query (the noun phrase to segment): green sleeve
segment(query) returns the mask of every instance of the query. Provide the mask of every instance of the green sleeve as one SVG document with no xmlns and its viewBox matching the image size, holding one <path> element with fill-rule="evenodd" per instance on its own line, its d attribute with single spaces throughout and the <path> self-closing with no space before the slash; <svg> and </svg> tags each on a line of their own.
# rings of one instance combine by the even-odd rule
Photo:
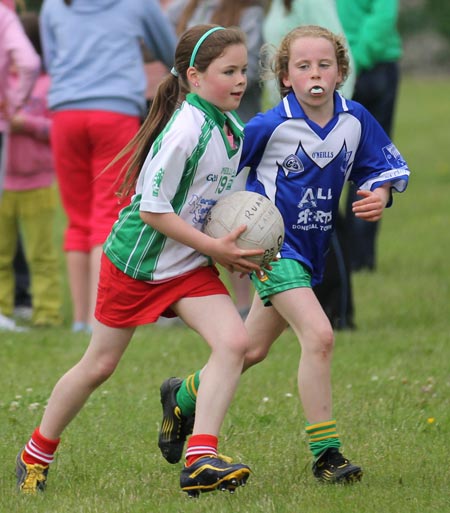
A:
<svg viewBox="0 0 450 513">
<path fill-rule="evenodd" d="M 369 69 L 379 62 L 399 60 L 402 52 L 400 37 L 397 30 L 398 12 L 398 0 L 337 0 L 338 12 L 349 42 L 358 72 L 362 69 Z"/>
</svg>

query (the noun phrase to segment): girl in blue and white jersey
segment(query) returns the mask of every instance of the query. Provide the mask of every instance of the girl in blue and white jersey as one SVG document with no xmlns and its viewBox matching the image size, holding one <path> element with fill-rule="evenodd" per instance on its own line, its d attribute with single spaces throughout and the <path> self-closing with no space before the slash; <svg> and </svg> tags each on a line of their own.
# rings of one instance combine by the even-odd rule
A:
<svg viewBox="0 0 450 513">
<path fill-rule="evenodd" d="M 155 322 L 161 316 L 179 316 L 209 343 L 211 353 L 198 396 L 195 422 L 180 480 L 181 488 L 192 495 L 221 488 L 233 490 L 248 479 L 250 471 L 248 466 L 227 461 L 217 455 L 218 434 L 226 412 L 236 389 L 250 342 L 242 320 L 212 262 L 247 273 L 260 268 L 244 257 L 263 253 L 263 250 L 240 250 L 235 242 L 246 226 L 239 227 L 224 238 L 213 239 L 202 232 L 202 226 L 210 209 L 216 201 L 239 186 L 236 175 L 242 148 L 243 125 L 235 113 L 246 87 L 247 53 L 244 34 L 238 29 L 209 25 L 197 25 L 186 31 L 179 40 L 175 55 L 175 65 L 170 75 L 160 84 L 149 115 L 138 133 L 116 159 L 130 155 L 121 193 L 126 197 L 134 191 L 131 203 L 122 210 L 105 244 L 99 283 L 95 321 L 89 347 L 80 361 L 59 380 L 52 393 L 41 423 L 17 458 L 18 487 L 22 492 L 32 493 L 44 489 L 49 467 L 63 431 L 83 406 L 92 392 L 112 374 L 126 349 L 137 326 Z M 177 431 L 181 418 L 178 410 L 173 412 L 175 424 L 163 428 Z"/>
<path fill-rule="evenodd" d="M 330 369 L 334 340 L 332 327 L 311 287 L 322 280 L 325 255 L 328 249 L 341 194 L 346 180 L 352 180 L 358 188 L 359 199 L 353 203 L 354 216 L 370 222 L 379 221 L 385 208 L 392 203 L 392 191 L 403 192 L 407 187 L 409 171 L 405 160 L 375 119 L 363 106 L 340 95 L 337 90 L 348 75 L 348 59 L 343 40 L 324 28 L 313 26 L 304 26 L 293 30 L 285 36 L 280 45 L 273 64 L 282 99 L 275 108 L 252 119 L 246 127 L 244 147 L 241 166 L 250 168 L 247 189 L 264 194 L 278 206 L 284 218 L 286 233 L 279 260 L 273 263 L 272 270 L 251 274 L 257 293 L 246 323 L 253 346 L 246 358 L 245 369 L 265 358 L 271 346 L 289 323 L 298 338 L 302 348 L 298 374 L 298 388 L 307 422 L 306 430 L 314 459 L 313 473 L 320 480 L 334 482 L 361 479 L 361 467 L 351 464 L 339 451 L 341 443 L 333 416 Z"/>
</svg>

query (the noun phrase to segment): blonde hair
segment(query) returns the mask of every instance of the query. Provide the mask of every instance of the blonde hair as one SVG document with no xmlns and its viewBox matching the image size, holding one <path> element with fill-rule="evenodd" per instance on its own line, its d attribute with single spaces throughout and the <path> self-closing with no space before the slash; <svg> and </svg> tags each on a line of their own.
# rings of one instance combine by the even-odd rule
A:
<svg viewBox="0 0 450 513">
<path fill-rule="evenodd" d="M 270 45 L 265 45 L 261 51 L 263 66 L 263 79 L 272 78 L 274 75 L 277 82 L 281 97 L 285 96 L 293 89 L 284 85 L 283 80 L 288 73 L 288 66 L 293 42 L 304 37 L 312 37 L 323 38 L 329 41 L 333 45 L 335 53 L 338 69 L 342 75 L 342 80 L 338 88 L 344 83 L 348 76 L 350 71 L 349 58 L 344 37 L 336 34 L 323 27 L 315 25 L 300 26 L 292 30 L 284 37 L 279 46 L 275 51 Z"/>
<path fill-rule="evenodd" d="M 171 117 L 190 91 L 187 73 L 194 48 L 202 36 L 218 25 L 206 24 L 194 26 L 183 33 L 180 38 L 175 53 L 174 69 L 159 85 L 150 110 L 139 131 L 113 161 L 111 165 L 127 155 L 130 155 L 119 177 L 125 176 L 118 192 L 118 196 L 127 196 L 133 192 L 141 169 L 153 143 L 168 123 Z M 239 28 L 227 28 L 210 33 L 201 44 L 196 54 L 194 66 L 200 72 L 205 72 L 211 62 L 220 57 L 228 46 L 239 44 L 245 44 L 245 35 Z"/>
</svg>

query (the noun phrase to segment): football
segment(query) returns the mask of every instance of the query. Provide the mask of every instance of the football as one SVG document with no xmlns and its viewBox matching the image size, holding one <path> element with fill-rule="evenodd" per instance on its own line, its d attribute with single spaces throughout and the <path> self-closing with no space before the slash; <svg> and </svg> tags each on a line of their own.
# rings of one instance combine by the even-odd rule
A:
<svg viewBox="0 0 450 513">
<path fill-rule="evenodd" d="M 280 250 L 284 239 L 284 222 L 278 209 L 272 201 L 258 193 L 247 191 L 238 191 L 222 198 L 212 207 L 207 216 L 204 226 L 204 232 L 215 239 L 225 236 L 234 229 L 245 224 L 247 228 L 236 241 L 237 245 L 242 249 L 265 249 L 263 254 L 246 258 L 262 266 L 267 264 L 274 259 Z"/>
</svg>

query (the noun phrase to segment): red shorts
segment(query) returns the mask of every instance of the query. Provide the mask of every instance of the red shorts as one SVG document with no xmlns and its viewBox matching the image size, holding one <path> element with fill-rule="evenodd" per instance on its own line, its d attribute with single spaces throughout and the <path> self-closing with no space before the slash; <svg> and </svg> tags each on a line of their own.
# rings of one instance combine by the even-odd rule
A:
<svg viewBox="0 0 450 513">
<path fill-rule="evenodd" d="M 134 279 L 120 271 L 103 253 L 102 257 L 95 316 L 98 321 L 108 326 L 116 328 L 132 327 L 156 322 L 161 315 L 168 317 L 175 317 L 176 315 L 170 307 L 182 298 L 193 297 L 199 297 L 222 294 L 230 295 L 228 291 L 220 279 L 218 270 L 212 266 L 198 268 L 181 276 L 159 283 L 152 283 Z"/>
</svg>

